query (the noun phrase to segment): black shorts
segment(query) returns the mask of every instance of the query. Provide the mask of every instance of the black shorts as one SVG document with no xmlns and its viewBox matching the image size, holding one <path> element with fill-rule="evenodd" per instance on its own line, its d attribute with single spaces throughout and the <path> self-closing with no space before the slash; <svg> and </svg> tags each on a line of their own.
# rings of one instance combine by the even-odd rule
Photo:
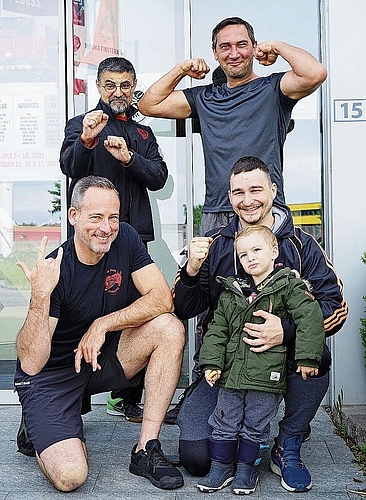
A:
<svg viewBox="0 0 366 500">
<path fill-rule="evenodd" d="M 56 442 L 71 438 L 78 438 L 85 442 L 81 412 L 82 399 L 84 395 L 89 395 L 137 386 L 142 376 L 141 372 L 128 381 L 126 378 L 123 369 L 116 355 L 120 333 L 111 334 L 111 338 L 98 358 L 98 362 L 103 369 L 93 372 L 91 364 L 82 363 L 81 372 L 76 374 L 74 366 L 43 371 L 34 376 L 29 376 L 21 370 L 17 370 L 14 380 L 15 389 L 21 403 L 28 434 L 38 454 Z"/>
</svg>

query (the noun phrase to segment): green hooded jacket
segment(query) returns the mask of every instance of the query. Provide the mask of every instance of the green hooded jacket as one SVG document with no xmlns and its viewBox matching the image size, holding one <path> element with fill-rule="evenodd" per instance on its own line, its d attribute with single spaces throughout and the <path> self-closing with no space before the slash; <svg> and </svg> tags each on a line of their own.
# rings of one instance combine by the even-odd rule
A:
<svg viewBox="0 0 366 500">
<path fill-rule="evenodd" d="M 221 387 L 236 389 L 250 389 L 283 394 L 286 390 L 286 346 L 279 345 L 261 353 L 253 353 L 241 338 L 248 335 L 243 330 L 244 322 L 263 323 L 264 318 L 253 316 L 253 312 L 259 310 L 270 311 L 281 318 L 290 316 L 296 326 L 295 359 L 300 366 L 318 367 L 322 355 L 324 338 L 323 316 L 319 305 L 309 292 L 305 283 L 288 268 L 283 268 L 273 275 L 249 305 L 242 291 L 241 286 L 251 286 L 244 280 L 233 277 L 225 278 L 217 276 L 217 281 L 223 285 L 224 289 L 220 296 L 217 309 L 208 330 L 203 339 L 203 344 L 200 351 L 200 365 L 202 370 L 217 369 L 222 371 L 221 376 L 215 384 Z"/>
</svg>

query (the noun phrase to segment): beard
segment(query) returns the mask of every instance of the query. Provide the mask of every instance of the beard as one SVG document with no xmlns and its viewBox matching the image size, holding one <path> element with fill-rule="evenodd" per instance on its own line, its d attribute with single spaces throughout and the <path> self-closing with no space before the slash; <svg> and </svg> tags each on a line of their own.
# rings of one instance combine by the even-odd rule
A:
<svg viewBox="0 0 366 500">
<path fill-rule="evenodd" d="M 97 255 L 103 255 L 109 251 L 112 243 L 116 238 L 118 232 L 115 232 L 109 240 L 105 243 L 96 241 L 92 239 L 92 237 L 75 226 L 74 228 L 75 234 L 80 241 Z M 100 235 L 103 236 L 105 235 Z"/>
<path fill-rule="evenodd" d="M 244 60 L 240 66 L 232 66 L 226 62 L 220 64 L 227 77 L 231 78 L 233 80 L 241 80 L 246 79 L 252 75 L 253 69 L 253 64 L 252 60 Z"/>
<path fill-rule="evenodd" d="M 118 98 L 114 97 L 109 100 L 109 104 L 112 112 L 117 116 L 118 115 L 125 114 L 129 106 L 128 100 L 126 98 L 122 97 Z"/>
</svg>

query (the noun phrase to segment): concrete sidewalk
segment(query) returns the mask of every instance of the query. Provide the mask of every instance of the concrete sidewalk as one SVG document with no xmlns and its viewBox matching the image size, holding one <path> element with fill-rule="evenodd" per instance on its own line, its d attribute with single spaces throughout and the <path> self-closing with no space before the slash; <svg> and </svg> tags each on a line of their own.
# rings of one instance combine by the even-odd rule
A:
<svg viewBox="0 0 366 500">
<path fill-rule="evenodd" d="M 197 479 L 189 475 L 181 468 L 186 484 L 178 490 L 166 491 L 155 488 L 148 480 L 131 475 L 128 470 L 131 449 L 137 441 L 140 428 L 139 424 L 127 422 L 124 418 L 107 415 L 105 406 L 98 405 L 94 407 L 93 411 L 84 417 L 85 432 L 89 454 L 90 473 L 87 482 L 79 489 L 70 493 L 62 493 L 55 490 L 39 469 L 35 458 L 30 458 L 18 453 L 15 440 L 20 420 L 21 410 L 19 405 L 2 405 L 0 409 L 1 430 L 0 451 L 0 500 L 43 500 L 67 498 L 74 500 L 94 499 L 107 500 L 115 499 L 122 500 L 174 499 L 206 500 L 208 494 L 200 493 L 196 486 Z M 260 478 L 257 490 L 250 498 L 264 500 L 279 500 L 300 498 L 304 500 L 335 500 L 358 499 L 362 496 L 353 492 L 366 489 L 366 478 L 354 462 L 354 457 L 342 439 L 335 434 L 333 424 L 324 409 L 320 408 L 312 424 L 312 432 L 310 440 L 302 446 L 302 456 L 312 475 L 313 487 L 309 492 L 297 494 L 288 492 L 281 487 L 279 478 L 269 471 L 269 454 L 261 463 L 258 470 Z M 164 452 L 170 454 L 177 454 L 178 430 L 177 426 L 164 425 L 160 436 Z M 229 487 L 208 496 L 214 500 L 234 498 Z M 273 434 L 277 429 L 277 423 L 273 422 Z"/>
</svg>

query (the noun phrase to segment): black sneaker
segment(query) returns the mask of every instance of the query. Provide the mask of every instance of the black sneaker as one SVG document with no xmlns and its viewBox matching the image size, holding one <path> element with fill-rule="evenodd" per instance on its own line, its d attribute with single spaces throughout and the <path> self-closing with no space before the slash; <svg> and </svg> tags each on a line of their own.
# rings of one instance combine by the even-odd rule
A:
<svg viewBox="0 0 366 500">
<path fill-rule="evenodd" d="M 137 423 L 141 423 L 143 418 L 143 411 L 140 406 L 136 403 L 131 403 L 119 397 L 117 398 L 112 398 L 111 392 L 108 397 L 107 404 L 107 413 L 111 415 L 119 416 L 123 416 L 129 421 Z"/>
<path fill-rule="evenodd" d="M 22 414 L 21 422 L 17 435 L 17 441 L 18 451 L 23 454 L 27 456 L 34 457 L 36 456 L 36 454 L 32 441 L 29 439 L 25 423 L 25 421 L 23 413 Z"/>
<path fill-rule="evenodd" d="M 131 454 L 131 462 L 128 470 L 135 475 L 147 478 L 155 486 L 162 489 L 175 489 L 181 487 L 184 483 L 182 474 L 172 465 L 164 455 L 161 446 L 160 441 L 156 439 L 151 439 L 146 444 L 146 450 L 140 450 L 136 453 L 137 444 L 133 447 Z"/>
</svg>

